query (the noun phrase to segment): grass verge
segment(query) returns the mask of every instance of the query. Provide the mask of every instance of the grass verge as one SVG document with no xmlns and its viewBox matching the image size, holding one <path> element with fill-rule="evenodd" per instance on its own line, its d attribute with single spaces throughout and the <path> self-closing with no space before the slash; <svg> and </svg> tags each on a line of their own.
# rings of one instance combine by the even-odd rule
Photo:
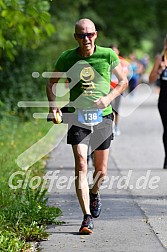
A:
<svg viewBox="0 0 167 252">
<path fill-rule="evenodd" d="M 17 118 L 11 117 L 10 118 L 2 120 L 0 128 L 1 132 L 0 143 L 1 150 L 0 155 L 0 163 L 1 167 L 0 172 L 0 251 L 11 252 L 24 251 L 31 246 L 29 242 L 36 241 L 40 241 L 47 238 L 46 226 L 53 223 L 60 224 L 59 218 L 62 214 L 61 209 L 48 206 L 47 189 L 41 188 L 40 184 L 38 187 L 30 187 L 28 181 L 24 187 L 21 181 L 25 181 L 26 177 L 27 171 L 24 171 L 17 165 L 16 160 L 18 156 L 35 143 L 44 137 L 52 127 L 52 125 L 43 120 L 37 120 L 26 122 L 19 122 Z M 29 173 L 30 179 L 35 176 L 40 176 L 41 180 L 45 170 L 45 162 L 46 156 L 45 156 L 28 169 Z M 17 171 L 20 175 L 20 179 L 12 179 L 13 187 L 9 184 L 10 179 Z M 57 127 L 55 133 L 54 137 L 59 134 L 60 135 L 62 128 Z"/>
</svg>

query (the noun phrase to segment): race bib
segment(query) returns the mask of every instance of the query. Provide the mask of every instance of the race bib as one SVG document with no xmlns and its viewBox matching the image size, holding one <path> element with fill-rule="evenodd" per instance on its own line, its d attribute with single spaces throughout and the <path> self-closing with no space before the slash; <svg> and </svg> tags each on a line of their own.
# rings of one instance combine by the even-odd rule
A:
<svg viewBox="0 0 167 252">
<path fill-rule="evenodd" d="M 78 109 L 78 121 L 81 123 L 85 124 L 89 126 L 93 126 L 98 124 L 98 123 L 102 122 L 103 118 L 102 117 L 102 110 L 100 109 L 86 110 L 82 110 Z"/>
</svg>

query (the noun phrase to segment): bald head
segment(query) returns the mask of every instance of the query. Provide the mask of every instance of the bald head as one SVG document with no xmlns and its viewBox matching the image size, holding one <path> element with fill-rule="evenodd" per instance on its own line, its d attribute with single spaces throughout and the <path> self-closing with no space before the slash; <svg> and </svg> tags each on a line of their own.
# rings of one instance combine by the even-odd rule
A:
<svg viewBox="0 0 167 252">
<path fill-rule="evenodd" d="M 89 19 L 83 18 L 85 19 L 80 19 L 80 20 L 76 22 L 75 27 L 75 33 L 91 32 L 95 32 L 96 30 L 94 23 Z"/>
</svg>

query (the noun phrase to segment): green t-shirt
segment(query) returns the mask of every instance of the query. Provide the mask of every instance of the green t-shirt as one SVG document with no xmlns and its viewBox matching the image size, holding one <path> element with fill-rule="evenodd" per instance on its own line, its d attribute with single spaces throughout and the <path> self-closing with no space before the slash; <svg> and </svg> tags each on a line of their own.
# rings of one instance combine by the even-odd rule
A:
<svg viewBox="0 0 167 252">
<path fill-rule="evenodd" d="M 57 61 L 55 65 L 56 69 L 61 72 L 66 72 L 69 81 L 70 95 L 70 102 L 72 102 L 72 106 L 79 109 L 91 109 L 95 108 L 94 101 L 99 98 L 107 95 L 110 91 L 110 85 L 111 69 L 115 68 L 120 62 L 118 57 L 115 52 L 111 49 L 98 46 L 97 45 L 94 54 L 89 57 L 84 57 L 80 56 L 77 52 L 77 48 L 65 51 L 61 55 Z M 103 116 L 110 114 L 112 110 L 111 104 L 107 108 L 103 109 Z"/>
</svg>

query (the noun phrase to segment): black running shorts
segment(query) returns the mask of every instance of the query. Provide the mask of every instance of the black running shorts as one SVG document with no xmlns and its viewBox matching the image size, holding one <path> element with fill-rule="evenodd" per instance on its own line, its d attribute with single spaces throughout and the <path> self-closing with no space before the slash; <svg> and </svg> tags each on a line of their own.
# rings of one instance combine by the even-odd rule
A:
<svg viewBox="0 0 167 252">
<path fill-rule="evenodd" d="M 114 117 L 112 113 L 108 115 L 103 117 L 103 121 L 100 123 L 94 126 L 87 126 L 78 122 L 69 124 L 69 128 L 67 136 L 67 144 L 76 145 L 80 143 L 87 144 L 85 145 L 90 145 L 92 150 L 104 150 L 109 148 L 110 146 L 111 140 L 113 140 L 112 126 Z"/>
</svg>

